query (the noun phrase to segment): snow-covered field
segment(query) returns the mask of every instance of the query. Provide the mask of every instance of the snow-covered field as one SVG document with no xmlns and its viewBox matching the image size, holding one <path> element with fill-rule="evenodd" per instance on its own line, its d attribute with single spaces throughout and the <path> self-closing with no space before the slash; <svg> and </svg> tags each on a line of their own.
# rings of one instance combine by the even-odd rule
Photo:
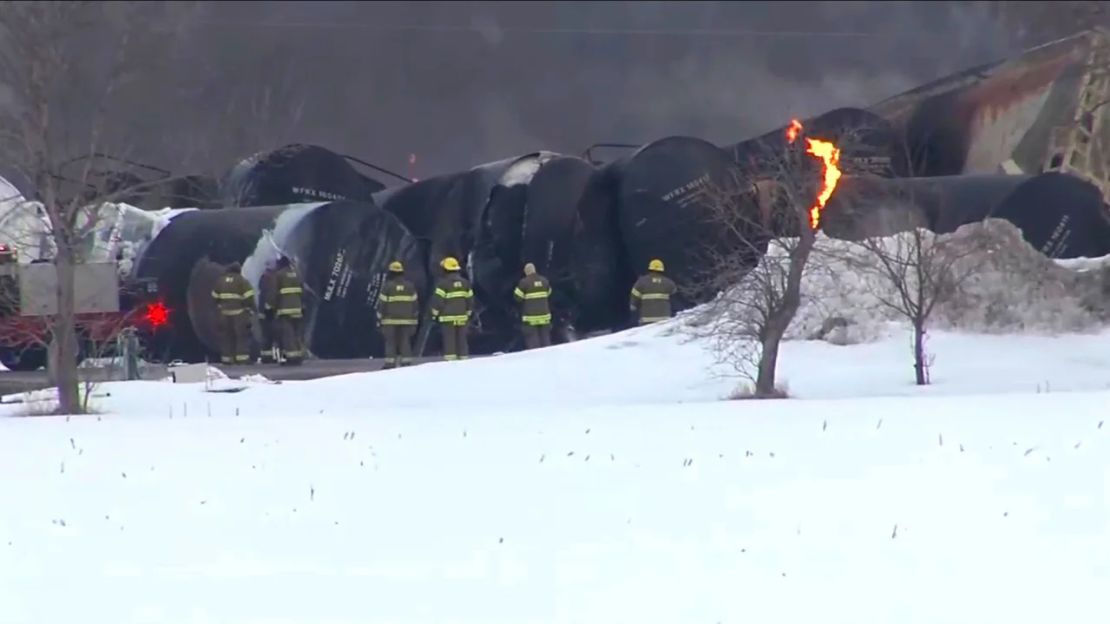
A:
<svg viewBox="0 0 1110 624">
<path fill-rule="evenodd" d="M 705 350 L 655 326 L 524 354 L 279 385 L 249 382 L 239 394 L 205 393 L 203 385 L 139 382 L 104 385 L 100 416 L 0 419 L 0 622 L 576 622 L 945 623 L 1106 622 L 1110 579 L 1110 341 L 1110 333 L 1053 337 L 935 334 L 929 344 L 936 357 L 932 388 L 913 388 L 908 337 L 900 330 L 875 343 L 840 347 L 818 342 L 787 343 L 781 371 L 796 401 L 721 401 L 736 382 L 715 376 Z M 3 406 L 0 415 L 18 415 L 26 406 Z"/>
</svg>

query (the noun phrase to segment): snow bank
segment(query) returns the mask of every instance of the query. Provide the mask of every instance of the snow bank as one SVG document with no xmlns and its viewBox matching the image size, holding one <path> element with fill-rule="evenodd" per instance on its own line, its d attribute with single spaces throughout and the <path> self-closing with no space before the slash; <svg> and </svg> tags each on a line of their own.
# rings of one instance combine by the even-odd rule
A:
<svg viewBox="0 0 1110 624">
<path fill-rule="evenodd" d="M 945 237 L 950 240 L 989 241 L 992 250 L 974 253 L 961 261 L 977 268 L 959 297 L 939 304 L 930 321 L 930 328 L 983 333 L 1058 333 L 1099 331 L 1110 319 L 1110 259 L 1053 260 L 1038 252 L 1021 237 L 1020 230 L 1004 220 L 990 220 L 965 226 Z M 890 281 L 852 269 L 851 263 L 867 261 L 869 254 L 856 244 L 820 235 L 802 284 L 803 303 L 786 336 L 790 339 L 805 339 L 821 336 L 840 345 L 883 339 L 892 325 L 902 325 L 905 317 L 881 304 L 881 299 L 897 299 L 897 293 Z M 912 249 L 912 233 L 885 238 L 885 246 L 891 251 Z M 768 254 L 772 260 L 785 256 L 785 248 L 773 244 Z M 936 235 L 922 230 L 924 244 L 929 246 Z"/>
<path fill-rule="evenodd" d="M 732 394 L 738 380 L 730 367 L 716 363 L 706 344 L 672 331 L 676 321 L 531 352 L 515 353 L 464 362 L 431 363 L 403 369 L 274 384 L 253 380 L 234 380 L 247 385 L 240 394 L 213 395 L 201 384 L 177 384 L 157 381 L 102 384 L 109 397 L 93 403 L 102 412 L 120 414 L 165 413 L 187 409 L 193 413 L 210 409 L 265 415 L 309 415 L 360 410 L 430 409 L 477 410 L 500 408 L 524 410 L 545 406 L 572 409 L 610 405 L 685 405 L 718 401 Z M 838 399 L 865 396 L 927 396 L 1007 393 L 1072 392 L 1110 389 L 1110 329 L 1095 335 L 1017 336 L 972 335 L 941 331 L 931 333 L 927 347 L 935 359 L 931 369 L 932 386 L 914 387 L 910 333 L 902 327 L 884 327 L 885 339 L 842 347 L 822 341 L 794 341 L 783 344 L 778 376 L 793 397 L 803 399 Z M 0 406 L 0 417 L 19 414 Z"/>
<path fill-rule="evenodd" d="M 458 405 L 452 379 L 484 366 L 476 361 L 383 373 L 300 385 L 301 412 L 291 412 L 291 394 L 221 394 L 226 400 L 91 418 L 0 418 L 0 474 L 0 529 L 0 621 L 11 622 L 475 622 L 749 622 L 859 624 L 1100 622 L 1110 581 L 1108 393 L 840 401 L 749 401 L 688 405 Z M 374 392 L 418 378 L 429 403 L 421 409 L 371 404 Z M 631 371 L 600 369 L 581 363 L 578 380 L 591 375 L 642 388 Z M 529 387 L 532 397 L 573 394 L 564 377 Z M 511 392 L 532 377 L 507 375 L 525 363 L 522 356 L 495 381 Z M 809 362 L 813 376 L 838 370 L 839 361 Z M 642 368 L 670 369 L 672 362 L 640 358 Z"/>
<path fill-rule="evenodd" d="M 846 347 L 805 340 L 785 343 L 779 369 L 796 401 L 719 401 L 732 387 L 703 345 L 677 334 L 678 320 L 536 351 L 301 382 L 229 379 L 214 366 L 206 383 L 135 382 L 102 384 L 92 401 L 102 414 L 86 417 L 0 417 L 0 514 L 0 622 L 353 622 L 756 622 L 858 624 L 1101 622 L 1110 581 L 1110 329 L 1097 335 L 1007 336 L 933 332 L 934 387 L 913 388 L 908 331 L 888 326 L 881 340 Z M 27 407 L 2 405 L 0 416 L 14 416 Z"/>
</svg>

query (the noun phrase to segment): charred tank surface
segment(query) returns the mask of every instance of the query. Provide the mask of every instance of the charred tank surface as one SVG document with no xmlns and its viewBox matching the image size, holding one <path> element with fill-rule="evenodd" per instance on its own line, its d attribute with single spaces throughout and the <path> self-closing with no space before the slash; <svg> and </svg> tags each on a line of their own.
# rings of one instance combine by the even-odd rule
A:
<svg viewBox="0 0 1110 624">
<path fill-rule="evenodd" d="M 275 150 L 256 154 L 242 161 L 229 172 L 221 187 L 221 197 L 224 207 L 282 205 L 303 202 L 352 200 L 368 202 L 372 194 L 384 189 L 385 185 L 358 172 L 345 157 L 319 146 L 299 144 L 291 144 Z"/>
<path fill-rule="evenodd" d="M 565 293 L 575 314 L 572 320 L 574 332 L 581 334 L 610 330 L 626 324 L 628 305 L 627 293 L 621 291 L 621 285 L 627 283 L 632 273 L 623 256 L 617 217 L 621 179 L 620 174 L 621 161 L 602 166 L 589 176 L 577 206 L 570 261 L 571 273 L 570 287 Z"/>
<path fill-rule="evenodd" d="M 904 230 L 908 224 L 922 225 L 937 233 L 949 233 L 966 224 L 989 218 L 1000 218 L 1011 222 L 1021 230 L 1024 239 L 1046 256 L 1057 258 L 1096 257 L 1110 253 L 1110 215 L 1097 188 L 1073 176 L 1055 173 L 1047 173 L 1033 176 L 981 175 L 888 179 L 845 177 L 826 209 L 822 230 L 830 237 L 851 240 L 872 236 L 885 236 Z"/>
<path fill-rule="evenodd" d="M 702 302 L 716 294 L 697 285 L 706 284 L 708 260 L 735 247 L 741 242 L 721 227 L 720 206 L 727 201 L 740 201 L 736 208 L 744 218 L 736 219 L 740 234 L 751 252 L 743 262 L 752 269 L 766 251 L 769 238 L 754 194 L 737 193 L 736 185 L 744 185 L 738 166 L 727 152 L 705 141 L 689 137 L 669 137 L 646 145 L 626 160 L 616 164 L 620 178 L 617 214 L 618 230 L 627 270 L 618 284 L 619 292 L 628 293 L 636 276 L 645 272 L 651 259 L 658 258 L 664 262 L 667 274 L 681 287 L 675 299 L 675 310 L 681 310 Z"/>
<path fill-rule="evenodd" d="M 493 189 L 507 169 L 520 158 L 512 158 L 475 167 L 467 171 L 434 177 L 402 187 L 380 191 L 373 196 L 374 203 L 398 218 L 413 235 L 428 242 L 431 265 L 437 265 L 441 258 L 450 254 L 466 265 L 468 255 L 473 247 L 483 212 Z"/>
<path fill-rule="evenodd" d="M 553 291 L 551 301 L 553 317 L 554 341 L 563 341 L 566 328 L 573 325 L 580 312 L 568 294 L 574 283 L 573 267 L 574 239 L 580 216 L 578 211 L 587 186 L 596 168 L 584 159 L 568 156 L 558 156 L 546 162 L 530 183 L 528 200 L 524 216 L 519 265 L 532 261 L 538 270 L 549 278 Z M 522 276 L 519 269 L 511 281 L 515 284 Z"/>
<path fill-rule="evenodd" d="M 376 324 L 375 308 L 389 263 L 394 260 L 402 260 L 408 277 L 414 281 L 425 308 L 430 298 L 426 249 L 395 216 L 373 205 L 353 202 L 334 202 L 315 207 L 296 222 L 286 236 L 279 230 L 275 238 L 285 253 L 294 259 L 305 283 L 306 331 L 307 344 L 312 353 L 321 358 L 351 358 L 384 355 L 384 345 Z"/>
<path fill-rule="evenodd" d="M 504 174 L 491 191 L 478 232 L 471 259 L 476 291 L 482 299 L 481 323 L 493 348 L 504 350 L 523 346 L 518 335 L 519 315 L 513 292 L 521 277 L 524 264 L 530 262 L 552 281 L 553 294 L 552 303 L 554 337 L 559 340 L 573 314 L 565 292 L 570 280 L 570 254 L 578 203 L 586 183 L 595 169 L 584 160 L 550 153 L 540 153 L 517 160 Z"/>
<path fill-rule="evenodd" d="M 1067 137 L 1069 127 L 1082 126 L 1088 135 L 1083 147 L 1093 145 L 1096 150 L 1106 151 L 1106 133 L 1096 128 L 1105 127 L 1110 114 L 1097 91 L 1102 80 L 1097 69 L 1103 62 L 1091 59 L 1106 50 L 1106 31 L 1095 29 L 1030 49 L 1017 56 L 969 69 L 916 88 L 873 105 L 869 109 L 889 120 L 905 137 L 914 162 L 913 176 L 989 175 L 999 173 L 1032 175 L 1070 165 L 1066 145 L 1075 140 Z M 1095 158 L 1077 164 L 1099 179 L 1107 172 L 1105 159 Z"/>
<path fill-rule="evenodd" d="M 431 178 L 402 187 L 376 193 L 373 200 L 385 210 L 396 216 L 421 243 L 432 282 L 440 276 L 439 262 L 446 256 L 456 257 L 475 286 L 476 322 L 472 330 L 470 348 L 473 353 L 493 352 L 505 348 L 504 321 L 487 314 L 487 303 L 492 299 L 483 289 L 474 257 L 483 218 L 492 201 L 498 206 L 518 206 L 524 191 L 509 173 L 515 165 L 526 171 L 542 157 L 541 152 L 480 165 L 464 172 Z M 438 332 L 425 332 L 426 347 L 434 351 L 440 348 Z M 495 208 L 498 218 L 509 217 L 520 210 Z M 520 179 L 531 179 L 529 174 Z"/>
<path fill-rule="evenodd" d="M 162 339 L 148 348 L 156 357 L 199 362 L 216 355 L 216 318 L 210 295 L 212 282 L 230 262 L 241 262 L 243 275 L 255 286 L 257 296 L 260 277 L 267 263 L 283 253 L 292 259 L 305 282 L 305 326 L 307 346 L 319 358 L 339 358 L 381 355 L 383 351 L 373 309 L 389 261 L 400 258 L 419 287 L 426 290 L 426 252 L 395 217 L 370 204 L 349 202 L 238 208 L 234 210 L 190 211 L 177 215 L 150 243 L 135 264 L 135 276 L 156 278 L 171 312 L 170 327 Z"/>
<path fill-rule="evenodd" d="M 802 140 L 806 136 L 834 142 L 841 150 L 841 166 L 846 175 L 870 174 L 885 177 L 899 177 L 907 175 L 909 170 L 905 147 L 894 124 L 876 114 L 859 108 L 839 108 L 802 121 L 803 129 L 797 140 Z M 782 175 L 774 166 L 777 154 L 783 153 L 788 143 L 787 130 L 788 124 L 759 136 L 724 147 L 747 175 L 757 177 Z"/>
</svg>

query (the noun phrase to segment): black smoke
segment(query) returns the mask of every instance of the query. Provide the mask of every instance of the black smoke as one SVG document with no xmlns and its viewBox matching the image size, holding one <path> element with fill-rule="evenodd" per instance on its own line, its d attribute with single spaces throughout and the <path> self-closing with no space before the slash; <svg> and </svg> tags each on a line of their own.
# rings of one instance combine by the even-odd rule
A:
<svg viewBox="0 0 1110 624">
<path fill-rule="evenodd" d="M 159 70 L 136 78 L 114 98 L 116 109 L 139 139 L 129 139 L 130 156 L 170 169 L 227 171 L 240 157 L 293 142 L 317 144 L 420 178 L 461 170 L 473 165 L 539 149 L 576 153 L 598 141 L 644 143 L 669 135 L 688 135 L 728 144 L 782 125 L 789 116 L 809 116 L 842 106 L 862 106 L 963 68 L 993 60 L 1014 51 L 1004 32 L 978 6 L 952 2 L 748 2 L 372 2 L 220 2 L 175 4 L 189 13 L 151 9 L 143 25 L 145 54 L 166 56 Z M 111 41 L 113 24 L 106 24 L 98 37 Z"/>
</svg>

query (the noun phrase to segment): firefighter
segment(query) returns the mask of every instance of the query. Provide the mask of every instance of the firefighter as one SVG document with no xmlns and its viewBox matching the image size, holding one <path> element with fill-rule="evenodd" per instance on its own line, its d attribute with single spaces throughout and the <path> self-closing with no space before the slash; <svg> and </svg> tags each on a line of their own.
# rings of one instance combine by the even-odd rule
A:
<svg viewBox="0 0 1110 624">
<path fill-rule="evenodd" d="M 302 294 L 303 290 L 299 275 L 287 257 L 283 256 L 278 260 L 275 281 L 277 295 L 275 309 L 276 331 L 279 347 L 279 361 L 284 365 L 298 365 L 302 363 L 304 356 L 303 338 L 302 334 L 303 316 Z"/>
<path fill-rule="evenodd" d="M 277 337 L 275 313 L 278 298 L 277 293 L 277 268 L 274 263 L 268 262 L 266 268 L 260 280 L 260 291 L 259 322 L 261 333 L 262 343 L 260 348 L 262 363 L 272 363 L 278 361 L 277 348 Z"/>
<path fill-rule="evenodd" d="M 514 291 L 514 296 L 521 308 L 522 331 L 525 341 L 526 349 L 542 348 L 551 345 L 550 336 L 552 316 L 549 304 L 549 300 L 552 290 L 548 280 L 542 275 L 537 273 L 534 264 L 528 262 L 524 267 L 524 276 L 518 283 Z"/>
<path fill-rule="evenodd" d="M 255 307 L 250 300 L 255 294 L 250 284 L 240 273 L 241 266 L 238 262 L 234 262 L 226 268 L 225 272 L 218 280 L 212 292 L 219 314 L 219 328 L 221 361 L 225 364 L 247 364 L 250 358 L 250 349 L 249 338 L 251 311 Z"/>
<path fill-rule="evenodd" d="M 418 322 L 419 310 L 419 300 L 415 285 L 412 281 L 405 277 L 403 263 L 395 260 L 389 264 L 388 270 L 390 274 L 383 285 L 377 308 L 377 313 L 384 341 L 385 361 L 383 369 L 390 369 L 398 366 L 409 366 L 412 362 L 412 342 Z"/>
<path fill-rule="evenodd" d="M 443 342 L 444 359 L 448 361 L 468 358 L 468 344 L 467 327 L 473 311 L 473 292 L 469 281 L 460 274 L 461 268 L 455 257 L 447 257 L 440 263 L 446 274 L 436 284 L 431 307 L 432 318 L 438 321 Z"/>
<path fill-rule="evenodd" d="M 662 261 L 658 259 L 653 259 L 649 262 L 648 273 L 640 277 L 635 283 L 631 291 L 630 302 L 630 311 L 637 315 L 637 325 L 644 325 L 671 318 L 672 313 L 671 298 L 677 290 L 675 283 L 663 273 L 665 269 Z"/>
</svg>

